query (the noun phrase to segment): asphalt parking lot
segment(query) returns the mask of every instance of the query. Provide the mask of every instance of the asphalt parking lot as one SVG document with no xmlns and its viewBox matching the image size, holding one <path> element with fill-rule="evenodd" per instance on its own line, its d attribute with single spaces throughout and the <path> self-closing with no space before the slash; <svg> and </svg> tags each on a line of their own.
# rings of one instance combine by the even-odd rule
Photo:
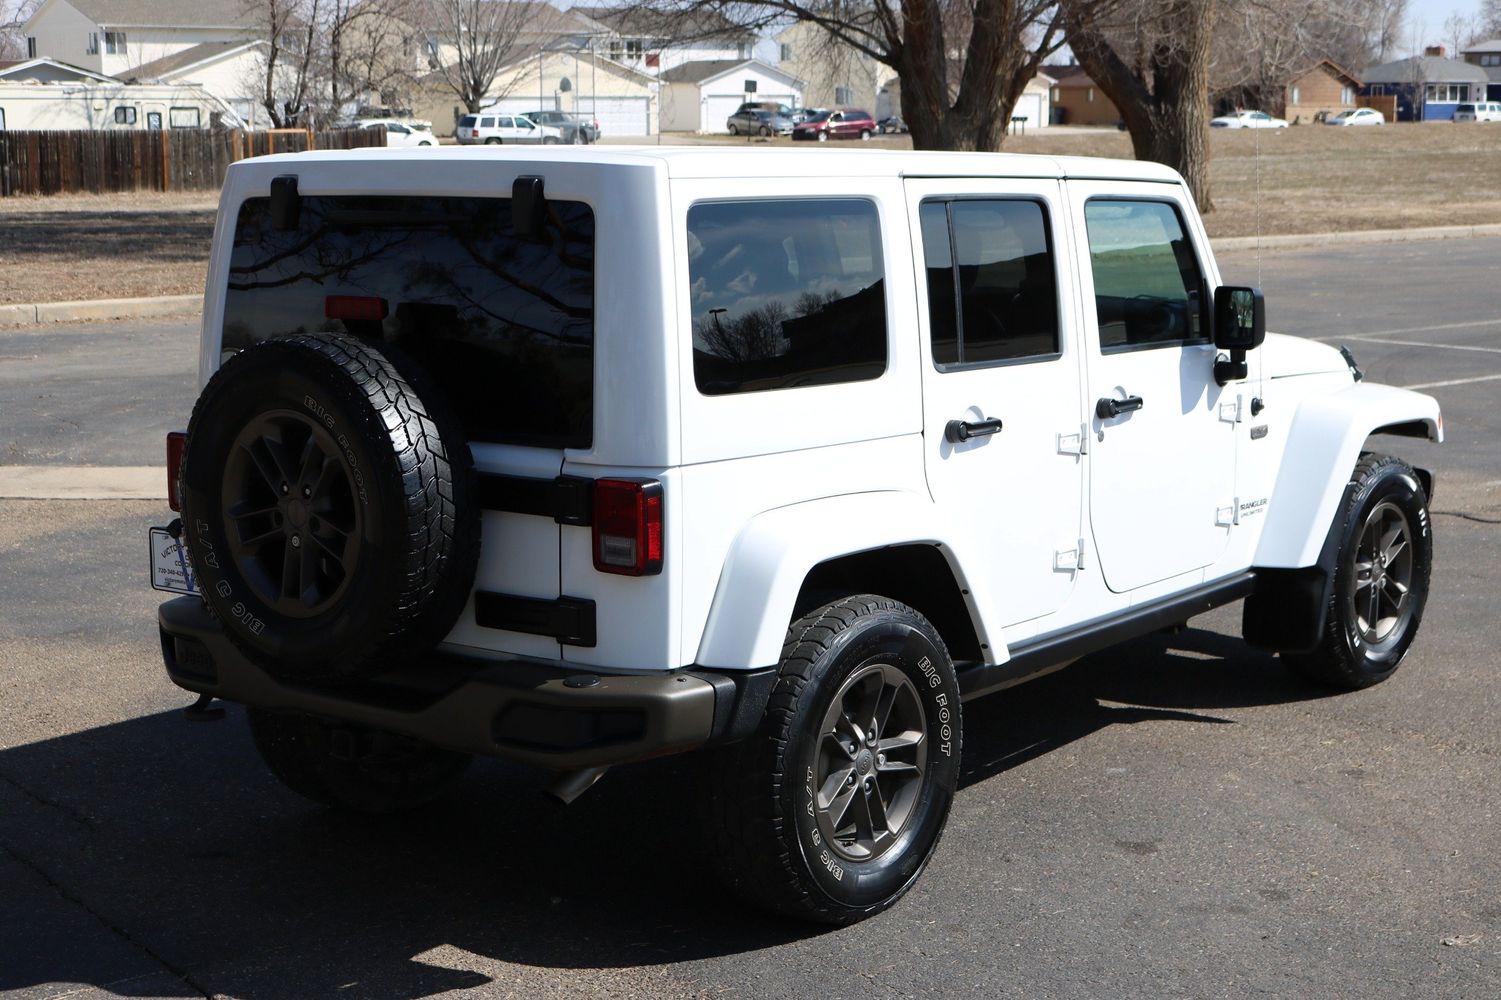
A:
<svg viewBox="0 0 1501 1000">
<path fill-rule="evenodd" d="M 1501 656 L 1493 639 L 1501 571 L 1501 295 L 1494 273 L 1501 239 L 1225 254 L 1225 279 L 1263 284 L 1272 328 L 1348 344 L 1372 380 L 1426 388 L 1444 404 L 1448 444 L 1393 440 L 1391 448 L 1437 469 L 1435 573 L 1427 617 L 1411 657 L 1391 682 L 1358 694 L 1327 696 L 1238 642 L 1238 607 L 1197 618 L 1184 634 L 1151 636 L 966 708 L 963 784 L 938 856 L 916 889 L 889 914 L 837 932 L 777 922 L 741 910 L 706 878 L 690 800 L 708 790 L 691 758 L 617 769 L 570 808 L 543 797 L 538 775 L 500 762 L 480 762 L 458 796 L 416 816 L 370 824 L 313 807 L 279 788 L 257 760 L 238 711 L 222 722 L 188 723 L 178 710 L 190 700 L 161 675 L 143 529 L 167 516 L 160 501 L 0 500 L 0 996 L 418 997 L 463 990 L 475 996 L 732 997 L 1495 997 L 1501 994 Z M 174 320 L 0 333 L 0 466 L 142 466 L 158 464 L 163 431 L 183 424 L 192 401 L 197 324 Z"/>
</svg>

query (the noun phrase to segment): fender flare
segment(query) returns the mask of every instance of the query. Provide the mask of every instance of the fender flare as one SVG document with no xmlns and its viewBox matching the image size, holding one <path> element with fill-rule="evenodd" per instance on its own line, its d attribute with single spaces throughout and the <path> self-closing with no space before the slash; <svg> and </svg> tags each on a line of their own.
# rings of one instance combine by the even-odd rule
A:
<svg viewBox="0 0 1501 1000">
<path fill-rule="evenodd" d="M 1425 428 L 1427 438 L 1440 443 L 1444 438 L 1439 404 L 1432 396 L 1384 385 L 1361 382 L 1333 393 L 1311 395 L 1302 400 L 1295 411 L 1268 508 L 1268 519 L 1259 542 L 1253 565 L 1259 568 L 1301 568 L 1316 565 L 1366 438 L 1388 427 L 1410 434 L 1414 424 Z"/>
<path fill-rule="evenodd" d="M 953 553 L 954 530 L 941 522 L 927 498 L 914 493 L 892 491 L 837 496 L 795 504 L 764 512 L 748 522 L 729 547 L 695 658 L 698 666 L 726 669 L 759 669 L 778 664 L 796 600 L 805 579 L 814 567 L 833 558 L 903 544 L 939 545 L 961 589 L 968 591 L 969 613 L 981 642 L 989 643 L 992 656 L 1007 656 L 994 638 L 987 638 L 976 608 L 991 606 L 965 577 Z"/>
</svg>

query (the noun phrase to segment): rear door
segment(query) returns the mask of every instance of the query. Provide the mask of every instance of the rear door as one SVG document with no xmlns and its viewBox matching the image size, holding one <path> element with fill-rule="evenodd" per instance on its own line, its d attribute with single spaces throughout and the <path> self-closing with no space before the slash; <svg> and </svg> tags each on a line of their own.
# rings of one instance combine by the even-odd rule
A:
<svg viewBox="0 0 1501 1000">
<path fill-rule="evenodd" d="M 1009 627 L 1033 622 L 1032 632 L 1047 630 L 1044 619 L 1061 609 L 1071 594 L 1081 562 L 1083 451 L 1079 352 L 1081 345 L 1066 208 L 1057 180 L 964 179 L 908 180 L 906 189 L 913 244 L 923 254 L 918 284 L 922 314 L 925 462 L 929 488 L 938 507 L 965 527 L 969 551 L 958 553 L 966 575 L 981 576 L 998 606 L 983 609 L 988 619 Z"/>
<path fill-rule="evenodd" d="M 1203 570 L 1224 552 L 1234 518 L 1236 389 L 1222 390 L 1212 374 L 1217 352 L 1210 339 L 1210 299 L 1215 273 L 1198 243 L 1202 231 L 1191 227 L 1196 216 L 1181 186 L 1162 184 L 1069 181 L 1090 346 L 1087 355 L 1091 461 L 1089 515 L 1104 578 L 1111 591 L 1124 592 Z"/>
</svg>

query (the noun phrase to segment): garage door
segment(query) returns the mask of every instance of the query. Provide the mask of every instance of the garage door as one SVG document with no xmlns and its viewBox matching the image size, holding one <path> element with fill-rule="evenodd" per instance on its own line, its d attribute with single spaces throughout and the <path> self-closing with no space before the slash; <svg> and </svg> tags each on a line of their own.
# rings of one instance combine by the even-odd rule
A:
<svg viewBox="0 0 1501 1000">
<path fill-rule="evenodd" d="M 714 94 L 708 96 L 704 111 L 704 132 L 722 132 L 726 130 L 725 121 L 748 99 L 746 94 Z M 749 100 L 781 103 L 793 107 L 793 94 L 765 94 L 757 93 L 749 96 Z"/>
<path fill-rule="evenodd" d="M 652 133 L 649 98 L 641 97 L 602 96 L 595 98 L 581 94 L 576 100 L 575 106 L 580 113 L 587 114 L 593 111 L 600 124 L 602 135 L 609 137 L 636 136 L 648 135 Z"/>
<path fill-rule="evenodd" d="M 1042 94 L 1022 94 L 1012 111 L 1013 117 L 1026 116 L 1025 128 L 1029 129 L 1043 127 L 1048 124 L 1042 112 Z"/>
</svg>

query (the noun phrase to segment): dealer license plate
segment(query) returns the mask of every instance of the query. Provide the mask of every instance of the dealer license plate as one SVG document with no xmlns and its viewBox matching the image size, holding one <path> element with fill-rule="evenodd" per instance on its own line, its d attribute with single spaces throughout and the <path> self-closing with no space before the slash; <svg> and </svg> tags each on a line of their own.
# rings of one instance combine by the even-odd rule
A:
<svg viewBox="0 0 1501 1000">
<path fill-rule="evenodd" d="M 196 584 L 181 541 L 177 539 L 166 528 L 154 527 L 149 529 L 151 569 L 151 586 L 155 589 L 168 592 L 191 595 L 197 593 Z"/>
</svg>

